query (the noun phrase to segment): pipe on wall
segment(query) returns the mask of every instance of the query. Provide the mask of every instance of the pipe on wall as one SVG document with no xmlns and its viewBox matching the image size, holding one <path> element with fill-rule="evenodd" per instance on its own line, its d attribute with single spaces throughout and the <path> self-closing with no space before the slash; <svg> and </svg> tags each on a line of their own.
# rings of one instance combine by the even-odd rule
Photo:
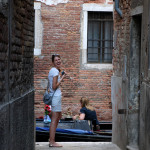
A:
<svg viewBox="0 0 150 150">
<path fill-rule="evenodd" d="M 121 18 L 122 18 L 123 15 L 122 12 L 119 7 L 119 0 L 114 0 L 115 2 L 115 10 L 117 11 Z"/>
</svg>

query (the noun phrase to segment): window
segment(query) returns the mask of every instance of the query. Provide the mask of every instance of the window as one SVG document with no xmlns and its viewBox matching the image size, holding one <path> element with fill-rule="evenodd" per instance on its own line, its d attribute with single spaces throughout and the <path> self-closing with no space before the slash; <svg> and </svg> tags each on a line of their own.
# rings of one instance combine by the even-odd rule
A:
<svg viewBox="0 0 150 150">
<path fill-rule="evenodd" d="M 113 26 L 112 20 L 113 22 L 113 3 L 112 5 L 108 4 L 84 3 L 83 6 L 81 16 L 81 45 L 80 43 L 81 49 L 81 68 L 84 69 L 95 69 L 102 70 L 100 69 L 108 70 L 112 70 L 113 66 L 111 62 L 112 62 L 112 48 L 110 49 L 106 48 L 108 47 L 112 47 L 113 43 L 111 40 L 111 42 L 109 41 L 110 39 L 110 37 L 108 39 L 106 36 L 110 35 L 110 34 L 107 33 L 111 33 L 111 38 L 112 41 L 112 35 L 113 36 L 112 32 Z M 112 29 L 108 30 L 107 29 L 110 24 L 110 22 L 112 23 L 111 28 Z M 104 39 L 103 41 L 102 37 L 106 37 Z M 101 17 L 99 18 L 97 20 L 97 17 Z M 89 31 L 90 29 L 91 27 L 91 32 Z M 99 33 L 102 31 L 103 31 L 101 34 Z M 102 27 L 105 25 L 105 28 Z M 106 54 L 109 53 L 111 54 Z M 107 16 L 108 14 L 108 18 Z M 111 14 L 111 18 L 110 16 Z M 107 18 L 107 22 L 106 20 Z M 105 45 L 105 49 L 104 47 Z"/>
<path fill-rule="evenodd" d="M 112 58 L 113 40 L 113 16 L 112 12 L 95 12 L 89 11 L 88 14 L 88 21 L 87 38 L 87 62 L 90 63 L 112 63 Z"/>
</svg>

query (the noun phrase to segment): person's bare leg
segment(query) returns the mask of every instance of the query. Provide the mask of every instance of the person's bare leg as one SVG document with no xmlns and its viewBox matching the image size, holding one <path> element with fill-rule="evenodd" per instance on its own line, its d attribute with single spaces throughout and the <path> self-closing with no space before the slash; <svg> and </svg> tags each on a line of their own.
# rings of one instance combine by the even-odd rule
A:
<svg viewBox="0 0 150 150">
<path fill-rule="evenodd" d="M 58 125 L 60 118 L 61 120 L 62 114 L 61 112 L 57 112 L 59 113 L 58 119 L 57 122 L 58 120 L 57 125 Z"/>
<path fill-rule="evenodd" d="M 50 146 L 62 147 L 61 146 L 60 144 L 59 146 L 59 144 L 55 142 L 55 136 L 56 130 L 59 120 L 60 116 L 60 112 L 52 112 L 52 115 L 50 127 L 50 141 L 49 142 Z"/>
</svg>

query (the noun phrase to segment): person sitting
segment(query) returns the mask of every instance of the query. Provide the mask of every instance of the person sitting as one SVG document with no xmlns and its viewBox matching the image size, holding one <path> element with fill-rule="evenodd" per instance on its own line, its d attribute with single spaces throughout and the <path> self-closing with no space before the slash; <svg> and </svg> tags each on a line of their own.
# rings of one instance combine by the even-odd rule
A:
<svg viewBox="0 0 150 150">
<path fill-rule="evenodd" d="M 94 130 L 99 130 L 100 128 L 96 113 L 96 110 L 95 112 L 94 107 L 89 104 L 89 99 L 85 98 L 87 97 L 82 97 L 80 101 L 81 106 L 80 113 L 81 114 L 73 116 L 74 121 L 75 119 L 84 120 L 89 120 L 91 121 L 93 126 L 94 126 Z"/>
</svg>

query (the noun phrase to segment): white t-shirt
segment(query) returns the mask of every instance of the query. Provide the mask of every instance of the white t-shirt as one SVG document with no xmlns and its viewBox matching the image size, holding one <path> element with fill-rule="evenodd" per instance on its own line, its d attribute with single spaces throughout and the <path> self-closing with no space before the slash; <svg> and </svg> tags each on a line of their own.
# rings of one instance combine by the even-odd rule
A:
<svg viewBox="0 0 150 150">
<path fill-rule="evenodd" d="M 58 76 L 58 83 L 60 80 L 59 70 L 54 67 L 50 69 L 48 77 L 49 83 L 50 94 L 53 95 L 54 91 L 52 87 L 53 79 L 55 76 Z M 60 96 L 61 95 L 61 91 L 59 87 L 58 87 L 55 92 L 54 96 Z"/>
</svg>

